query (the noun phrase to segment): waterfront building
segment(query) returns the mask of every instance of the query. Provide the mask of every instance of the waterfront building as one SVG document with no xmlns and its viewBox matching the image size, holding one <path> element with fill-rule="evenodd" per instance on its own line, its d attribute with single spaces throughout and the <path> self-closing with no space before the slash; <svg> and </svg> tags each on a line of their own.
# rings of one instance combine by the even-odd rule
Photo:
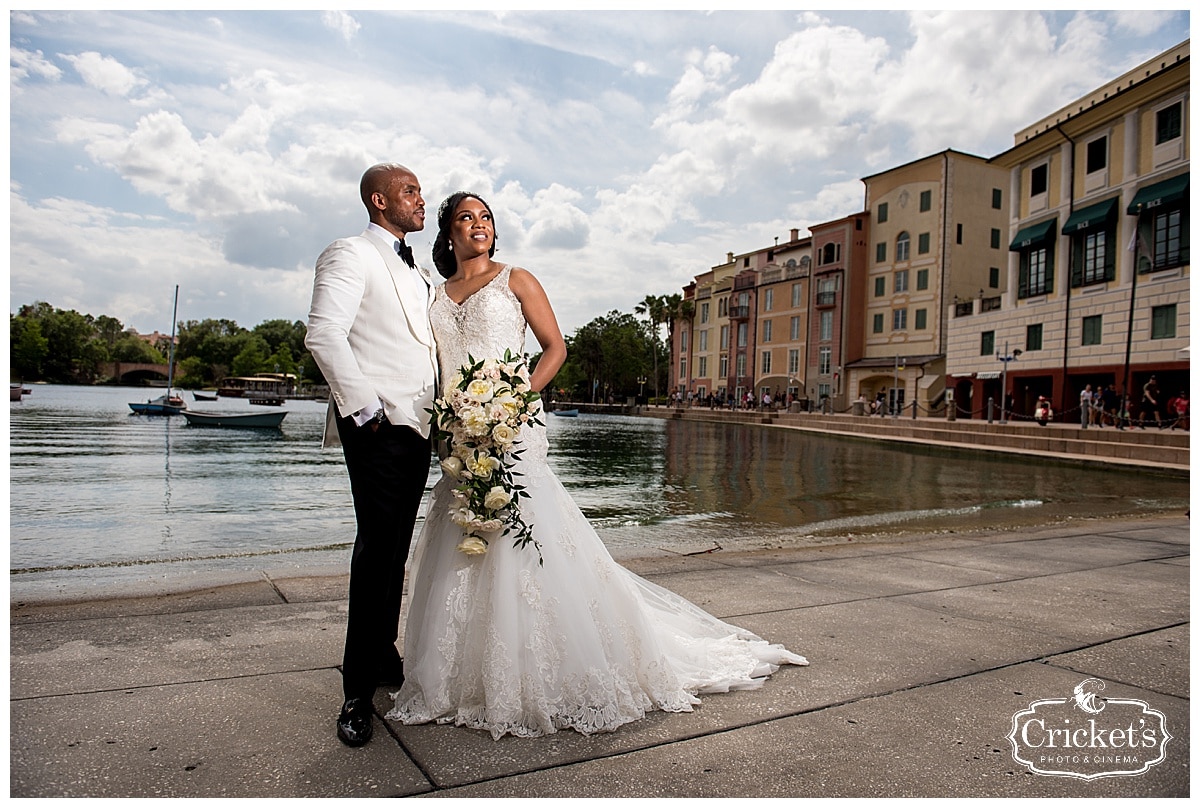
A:
<svg viewBox="0 0 1200 808">
<path fill-rule="evenodd" d="M 870 232 L 862 315 L 853 323 L 861 350 L 849 349 L 847 388 L 851 396 L 871 399 L 883 393 L 890 413 L 916 402 L 919 414 L 930 415 L 943 404 L 948 336 L 947 302 L 965 302 L 986 311 L 998 306 L 1008 221 L 1005 201 L 1008 172 L 980 157 L 949 149 L 864 178 Z"/>
<path fill-rule="evenodd" d="M 750 392 L 760 401 L 763 391 L 779 398 L 790 392 L 795 399 L 804 396 L 809 271 L 812 264 L 811 239 L 793 227 L 788 242 L 738 255 L 727 253 L 726 261 L 699 275 L 683 289 L 683 300 L 692 301 L 691 320 L 676 330 L 678 337 L 671 345 L 672 389 L 704 399 L 711 393 L 718 401 L 741 400 Z"/>
<path fill-rule="evenodd" d="M 848 408 L 849 386 L 844 382 L 846 369 L 862 357 L 864 345 L 862 323 L 865 315 L 866 281 L 868 263 L 869 217 L 864 211 L 840 219 L 811 226 L 814 261 L 813 275 L 808 304 L 807 395 L 812 407 L 826 411 L 843 411 Z"/>
<path fill-rule="evenodd" d="M 800 237 L 799 228 L 792 228 L 788 242 L 755 253 L 765 261 L 757 273 L 755 298 L 756 302 L 754 338 L 748 361 L 753 364 L 753 387 L 757 400 L 761 402 L 764 393 L 769 393 L 776 403 L 790 395 L 795 400 L 805 398 L 807 371 L 807 346 L 810 342 L 809 329 L 811 308 L 812 237 Z"/>
<path fill-rule="evenodd" d="M 720 396 L 725 394 L 729 343 L 728 297 L 732 287 L 733 257 L 730 253 L 727 262 L 697 276 L 683 289 L 683 299 L 693 302 L 693 315 L 690 328 L 672 343 L 670 365 L 672 369 L 670 390 L 682 392 L 686 396 L 689 391 L 702 398 L 710 394 Z"/>
<path fill-rule="evenodd" d="M 847 412 L 855 398 L 880 396 L 895 409 L 915 402 L 920 414 L 940 413 L 951 402 L 961 417 L 987 417 L 989 400 L 999 409 L 1002 385 L 1007 391 L 1006 410 L 1030 415 L 1039 394 L 1051 399 L 1059 413 L 1076 408 L 1084 385 L 1128 390 L 1136 405 L 1150 376 L 1155 375 L 1164 400 L 1189 387 L 1190 229 L 1188 133 L 1189 42 L 1185 42 L 1014 135 L 1015 147 L 989 159 L 949 149 L 865 178 L 864 212 L 810 227 L 809 239 L 793 230 L 788 243 L 728 257 L 685 287 L 683 297 L 696 303 L 693 327 L 681 330 L 671 347 L 674 390 L 731 396 L 788 390 L 812 406 Z"/>
<path fill-rule="evenodd" d="M 1189 121 L 1190 43 L 1186 41 L 1019 132 L 1012 148 L 990 160 L 1008 173 L 1008 252 L 1001 289 L 980 299 L 943 300 L 943 312 L 950 322 L 946 367 L 959 409 L 980 418 L 990 398 L 998 414 L 1004 383 L 1007 408 L 1029 415 L 1039 394 L 1050 399 L 1059 413 L 1078 412 L 1079 392 L 1088 384 L 1128 391 L 1136 406 L 1149 376 L 1155 375 L 1164 399 L 1189 387 L 1190 283 Z"/>
</svg>

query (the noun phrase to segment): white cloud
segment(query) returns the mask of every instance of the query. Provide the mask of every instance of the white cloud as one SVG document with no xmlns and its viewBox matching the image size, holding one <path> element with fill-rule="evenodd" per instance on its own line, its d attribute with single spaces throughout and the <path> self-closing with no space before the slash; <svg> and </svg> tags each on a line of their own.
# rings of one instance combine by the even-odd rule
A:
<svg viewBox="0 0 1200 808">
<path fill-rule="evenodd" d="M 1169 23 L 1179 11 L 1149 10 L 1142 10 L 1113 11 L 1112 16 L 1117 29 L 1141 36 L 1147 35 L 1157 31 Z"/>
<path fill-rule="evenodd" d="M 362 27 L 351 15 L 343 11 L 324 11 L 322 15 L 322 22 L 326 27 L 340 35 L 346 42 L 350 42 Z"/>
<path fill-rule="evenodd" d="M 14 46 L 10 48 L 10 64 L 11 78 L 13 83 L 33 75 L 53 81 L 58 80 L 62 75 L 62 70 L 44 57 L 42 51 L 28 51 Z"/>
<path fill-rule="evenodd" d="M 106 93 L 117 96 L 127 96 L 136 88 L 146 85 L 147 81 L 139 77 L 115 58 L 105 56 L 93 51 L 76 54 L 58 54 L 63 58 L 70 62 L 87 84 Z"/>
<path fill-rule="evenodd" d="M 1113 38 L 1139 21 L 1106 14 L 972 13 L 620 13 L 290 13 L 283 26 L 271 14 L 207 12 L 187 18 L 156 12 L 13 16 L 12 81 L 13 176 L 21 180 L 11 219 L 14 304 L 36 299 L 129 319 L 135 310 L 159 317 L 162 304 L 146 262 L 180 267 L 195 317 L 228 316 L 250 325 L 271 317 L 300 318 L 306 310 L 314 258 L 329 240 L 360 230 L 367 219 L 356 194 L 360 172 L 374 162 L 397 159 L 417 171 L 431 216 L 413 246 L 427 259 L 437 205 L 450 192 L 466 188 L 486 197 L 496 213 L 502 259 L 526 266 L 543 281 L 566 332 L 613 308 L 626 310 L 647 294 L 673 291 L 732 251 L 755 249 L 795 227 L 839 218 L 862 209 L 862 176 L 949 147 L 984 155 L 1008 148 L 1013 131 L 1114 76 L 1113 65 L 1145 53 Z M 415 58 L 371 49 L 386 32 L 419 30 Z M 68 58 L 84 81 L 66 81 L 43 53 L 80 52 Z M 354 42 L 354 48 L 330 48 L 330 30 Z M 462 47 L 471 47 L 478 64 L 463 70 Z M 187 259 L 172 258 L 164 242 L 178 242 Z M 79 253 L 97 257 L 95 269 L 77 266 Z M 65 187 L 78 188 L 79 200 L 53 197 Z"/>
<path fill-rule="evenodd" d="M 30 203 L 18 192 L 10 193 L 10 226 L 22 235 L 11 248 L 10 296 L 14 306 L 44 300 L 59 308 L 112 316 L 144 332 L 170 329 L 170 290 L 175 282 L 181 285 L 180 319 L 228 318 L 250 327 L 265 319 L 263 301 L 278 300 L 270 309 L 284 317 L 303 317 L 311 291 L 311 270 L 279 269 L 268 272 L 248 272 L 246 267 L 230 263 L 213 239 L 190 227 L 178 227 L 61 197 Z"/>
<path fill-rule="evenodd" d="M 533 205 L 525 212 L 525 219 L 532 222 L 529 228 L 529 243 L 531 247 L 545 249 L 580 249 L 587 245 L 590 228 L 588 217 L 576 204 L 582 197 L 579 192 L 556 183 L 534 194 Z"/>
</svg>

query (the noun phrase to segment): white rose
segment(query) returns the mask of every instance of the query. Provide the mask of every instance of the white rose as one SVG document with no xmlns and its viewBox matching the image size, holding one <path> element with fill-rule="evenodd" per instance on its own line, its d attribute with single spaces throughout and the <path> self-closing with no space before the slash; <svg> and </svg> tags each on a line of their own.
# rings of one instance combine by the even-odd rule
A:
<svg viewBox="0 0 1200 808">
<path fill-rule="evenodd" d="M 468 555 L 480 555 L 487 553 L 487 543 L 475 536 L 467 536 L 458 544 L 456 549 Z"/>
<path fill-rule="evenodd" d="M 457 480 L 465 467 L 461 459 L 452 455 L 441 461 L 441 468 L 446 474 Z"/>
<path fill-rule="evenodd" d="M 503 526 L 503 522 L 497 519 L 490 519 L 479 523 L 478 528 L 485 532 L 495 532 L 500 530 Z"/>
<path fill-rule="evenodd" d="M 491 434 L 493 439 L 502 447 L 509 447 L 518 436 L 518 431 L 505 423 L 495 425 Z"/>
<path fill-rule="evenodd" d="M 501 487 L 495 486 L 486 493 L 484 500 L 484 505 L 488 510 L 495 511 L 500 509 L 509 504 L 512 498 L 510 493 L 506 491 Z"/>
</svg>

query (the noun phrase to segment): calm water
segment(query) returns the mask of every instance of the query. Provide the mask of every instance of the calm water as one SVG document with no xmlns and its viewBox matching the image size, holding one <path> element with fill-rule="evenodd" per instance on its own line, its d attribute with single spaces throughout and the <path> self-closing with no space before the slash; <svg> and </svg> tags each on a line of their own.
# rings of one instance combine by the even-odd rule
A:
<svg viewBox="0 0 1200 808">
<path fill-rule="evenodd" d="M 325 403 L 289 400 L 282 432 L 191 428 L 182 417 L 156 418 L 130 415 L 126 402 L 149 398 L 147 389 L 35 386 L 31 396 L 10 406 L 10 584 L 13 597 L 39 592 L 96 593 L 104 587 L 200 580 L 215 573 L 344 571 L 354 533 L 354 519 L 340 451 L 319 449 Z M 1188 481 L 1128 470 L 1081 468 L 1041 461 L 841 439 L 781 430 L 602 416 L 548 417 L 552 466 L 616 556 L 658 548 L 680 552 L 812 544 L 894 532 L 1017 526 L 1072 518 L 1184 510 L 1188 499 Z M 236 399 L 194 403 L 187 392 L 188 405 L 198 409 L 261 410 Z M 431 462 L 430 487 L 440 476 Z"/>
</svg>

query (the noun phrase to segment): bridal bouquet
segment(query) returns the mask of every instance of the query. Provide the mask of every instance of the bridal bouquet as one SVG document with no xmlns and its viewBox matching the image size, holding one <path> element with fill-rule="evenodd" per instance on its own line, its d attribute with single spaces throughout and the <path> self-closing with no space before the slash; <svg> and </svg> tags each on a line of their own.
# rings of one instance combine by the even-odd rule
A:
<svg viewBox="0 0 1200 808">
<path fill-rule="evenodd" d="M 507 350 L 503 359 L 476 360 L 468 355 L 468 364 L 458 369 L 447 382 L 443 394 L 428 411 L 434 440 L 448 439 L 451 452 L 441 463 L 442 471 L 456 482 L 453 501 L 450 505 L 451 521 L 463 528 L 465 536 L 456 549 L 469 555 L 486 553 L 488 544 L 487 534 L 503 533 L 515 536 L 514 547 L 535 546 L 541 563 L 540 544 L 532 538 L 532 529 L 521 516 L 520 500 L 528 494 L 513 478 L 521 475 L 511 469 L 523 451 L 512 448 L 522 429 L 530 423 L 540 425 L 534 405 L 541 395 L 529 387 L 527 358 Z"/>
</svg>

